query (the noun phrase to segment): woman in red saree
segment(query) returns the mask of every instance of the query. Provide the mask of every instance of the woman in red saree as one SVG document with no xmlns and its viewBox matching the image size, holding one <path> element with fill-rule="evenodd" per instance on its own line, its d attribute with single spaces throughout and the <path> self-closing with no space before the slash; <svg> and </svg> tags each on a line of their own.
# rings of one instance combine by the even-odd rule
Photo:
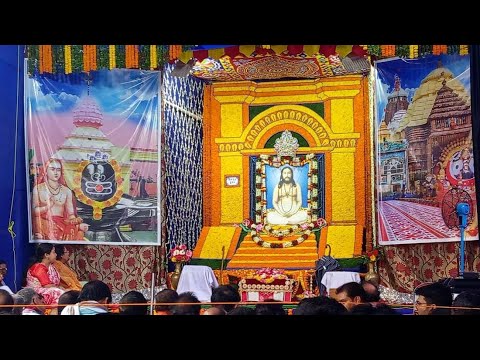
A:
<svg viewBox="0 0 480 360">
<path fill-rule="evenodd" d="M 61 161 L 57 159 L 50 159 L 45 165 L 44 170 L 44 174 L 32 191 L 32 198 L 33 230 L 35 239 L 56 240 L 84 240 L 84 232 L 88 230 L 88 224 L 83 223 L 83 219 L 77 216 L 76 203 L 73 193 L 68 187 L 64 178 L 64 170 Z"/>
<path fill-rule="evenodd" d="M 58 303 L 58 298 L 66 291 L 60 287 L 60 276 L 53 264 L 56 259 L 55 249 L 53 244 L 46 243 L 38 244 L 36 251 L 36 262 L 28 269 L 26 279 L 26 286 L 34 289 L 38 293 L 42 295 L 46 304 L 49 305 Z"/>
</svg>

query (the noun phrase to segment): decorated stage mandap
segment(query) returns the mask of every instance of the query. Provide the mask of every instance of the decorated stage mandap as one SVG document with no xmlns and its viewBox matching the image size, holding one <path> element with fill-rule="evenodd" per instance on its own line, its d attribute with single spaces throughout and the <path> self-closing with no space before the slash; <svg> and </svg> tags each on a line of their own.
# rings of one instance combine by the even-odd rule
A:
<svg viewBox="0 0 480 360">
<path fill-rule="evenodd" d="M 420 283 L 457 275 L 459 244 L 458 231 L 447 226 L 441 212 L 446 195 L 459 188 L 471 202 L 472 216 L 467 229 L 467 269 L 479 269 L 478 236 L 468 47 L 449 45 L 420 46 L 416 45 L 235 45 L 212 49 L 172 45 L 41 45 L 28 47 L 27 101 L 31 102 L 27 132 L 30 192 L 43 182 L 51 157 L 63 175 L 55 184 L 70 188 L 74 193 L 75 239 L 53 235 L 48 239 L 31 224 L 30 242 L 65 242 L 72 249 L 71 264 L 82 280 L 103 279 L 116 291 L 150 287 L 153 278 L 160 286 L 170 286 L 174 267 L 171 250 L 182 245 L 192 253 L 188 265 L 210 266 L 219 284 L 236 284 L 247 301 L 273 296 L 288 302 L 317 291 L 316 262 L 328 255 L 338 260 L 341 271 L 380 273 L 381 284 L 407 293 Z M 368 260 L 373 250 L 379 251 L 374 263 Z"/>
</svg>

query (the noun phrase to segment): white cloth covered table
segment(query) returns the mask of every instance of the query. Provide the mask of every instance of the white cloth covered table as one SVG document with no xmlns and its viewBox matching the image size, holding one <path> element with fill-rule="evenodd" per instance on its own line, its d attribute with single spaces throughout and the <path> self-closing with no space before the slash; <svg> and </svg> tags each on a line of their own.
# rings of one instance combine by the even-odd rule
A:
<svg viewBox="0 0 480 360">
<path fill-rule="evenodd" d="M 346 283 L 353 282 L 361 283 L 360 274 L 357 272 L 341 271 L 327 271 L 320 282 L 326 287 L 327 294 L 329 294 L 331 289 L 336 289 Z"/>
<path fill-rule="evenodd" d="M 189 291 L 194 293 L 201 302 L 211 302 L 212 289 L 219 286 L 218 282 L 211 267 L 200 265 L 185 265 L 181 273 L 177 289 L 178 294 Z"/>
</svg>

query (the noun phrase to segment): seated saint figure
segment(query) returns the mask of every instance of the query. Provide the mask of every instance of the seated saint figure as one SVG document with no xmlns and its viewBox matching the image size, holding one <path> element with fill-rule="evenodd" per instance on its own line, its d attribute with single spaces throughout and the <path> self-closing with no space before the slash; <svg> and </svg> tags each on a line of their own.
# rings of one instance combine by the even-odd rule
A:
<svg viewBox="0 0 480 360">
<path fill-rule="evenodd" d="M 293 170 L 289 167 L 284 167 L 281 172 L 279 184 L 274 188 L 272 201 L 273 205 L 273 209 L 268 210 L 266 218 L 268 224 L 275 225 L 282 225 L 299 224 L 308 221 L 308 215 L 306 210 L 302 208 L 302 197 L 301 186 L 297 185 L 293 177 Z"/>
<path fill-rule="evenodd" d="M 84 232 L 88 230 L 89 225 L 84 223 L 82 218 L 78 217 L 75 204 L 75 199 L 71 190 L 68 188 L 64 179 L 63 168 L 61 161 L 57 159 L 50 159 L 45 166 L 45 174 L 37 185 L 34 186 L 32 193 L 32 216 L 34 239 L 57 240 L 84 240 Z"/>
</svg>

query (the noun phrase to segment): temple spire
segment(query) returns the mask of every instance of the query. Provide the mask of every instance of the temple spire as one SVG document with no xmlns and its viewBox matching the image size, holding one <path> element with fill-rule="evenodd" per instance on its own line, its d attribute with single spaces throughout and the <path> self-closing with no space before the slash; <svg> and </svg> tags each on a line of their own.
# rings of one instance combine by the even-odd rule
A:
<svg viewBox="0 0 480 360">
<path fill-rule="evenodd" d="M 395 80 L 394 85 L 394 91 L 399 91 L 401 87 L 401 82 L 400 78 L 396 73 L 394 79 Z"/>
</svg>

